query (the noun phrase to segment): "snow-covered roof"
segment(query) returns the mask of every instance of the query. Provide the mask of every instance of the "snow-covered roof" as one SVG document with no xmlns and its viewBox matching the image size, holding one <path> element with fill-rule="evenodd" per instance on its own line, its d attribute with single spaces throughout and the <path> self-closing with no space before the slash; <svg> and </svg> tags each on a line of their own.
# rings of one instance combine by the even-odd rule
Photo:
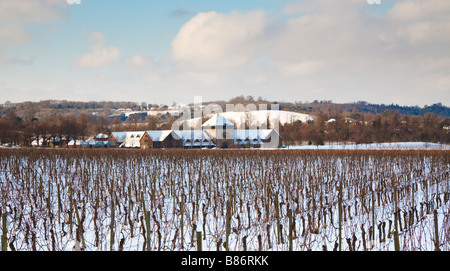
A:
<svg viewBox="0 0 450 271">
<path fill-rule="evenodd" d="M 184 146 L 188 147 L 193 146 L 207 146 L 214 145 L 211 138 L 205 131 L 201 130 L 175 130 L 171 132 L 173 132 L 175 140 L 176 139 L 181 139 L 183 142 Z"/>
<path fill-rule="evenodd" d="M 87 141 L 88 144 L 91 145 L 95 145 L 96 144 L 96 140 L 93 138 L 89 138 Z"/>
<path fill-rule="evenodd" d="M 126 136 L 123 142 L 120 146 L 121 147 L 133 148 L 134 147 L 140 147 L 140 141 L 145 132 L 146 131 L 139 131 L 135 132 L 126 132 Z"/>
<path fill-rule="evenodd" d="M 185 141 L 188 140 L 192 141 L 199 140 L 211 140 L 211 138 L 205 131 L 201 130 L 174 130 L 173 133 L 181 139 Z"/>
<path fill-rule="evenodd" d="M 272 129 L 251 129 L 247 130 L 234 130 L 234 143 L 237 144 L 262 144 L 264 140 L 268 140 L 270 139 L 272 135 L 277 136 L 279 136 L 279 134 L 276 130 Z"/>
<path fill-rule="evenodd" d="M 79 145 L 85 146 L 89 144 L 86 141 L 82 140 L 72 140 L 68 142 L 68 145 L 73 146 L 71 145 L 76 145 L 81 146 Z"/>
<path fill-rule="evenodd" d="M 118 143 L 119 142 L 124 142 L 127 135 L 127 132 L 112 132 L 112 134 Z"/>
<path fill-rule="evenodd" d="M 164 141 L 167 137 L 168 136 L 172 133 L 172 130 L 148 130 L 147 133 L 151 138 L 153 142 L 160 142 Z"/>
<path fill-rule="evenodd" d="M 223 126 L 234 126 L 234 124 L 230 121 L 225 118 L 221 115 L 220 114 L 216 114 L 202 125 L 203 126 L 201 127 Z"/>
<path fill-rule="evenodd" d="M 37 139 L 33 140 L 31 144 L 33 146 L 42 146 L 43 144 L 43 138 L 39 138 L 39 143 Z"/>
<path fill-rule="evenodd" d="M 108 135 L 103 133 L 99 133 L 99 134 L 95 136 L 95 138 L 100 139 L 107 139 L 109 136 Z"/>
</svg>

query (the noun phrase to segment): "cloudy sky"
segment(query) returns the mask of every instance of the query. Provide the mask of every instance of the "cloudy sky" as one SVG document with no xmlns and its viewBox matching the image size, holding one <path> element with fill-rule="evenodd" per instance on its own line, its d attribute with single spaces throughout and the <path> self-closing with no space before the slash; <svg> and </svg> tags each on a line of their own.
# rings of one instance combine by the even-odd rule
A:
<svg viewBox="0 0 450 271">
<path fill-rule="evenodd" d="M 450 106 L 450 0 L 380 0 L 380 4 L 369 4 L 370 0 L 179 0 L 0 0 L 0 103 L 50 99 L 84 101 L 128 101 L 171 104 L 194 102 L 194 96 L 202 96 L 204 101 L 226 99 L 239 95 L 245 95 L 283 101 L 331 100 L 335 102 L 366 101 L 376 103 L 424 106 L 439 102 Z"/>
</svg>

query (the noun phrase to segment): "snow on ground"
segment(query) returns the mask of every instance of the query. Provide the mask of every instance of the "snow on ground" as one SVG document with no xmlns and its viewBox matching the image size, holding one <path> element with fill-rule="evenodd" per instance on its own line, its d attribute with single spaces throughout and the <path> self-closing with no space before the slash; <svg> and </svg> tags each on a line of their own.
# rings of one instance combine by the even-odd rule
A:
<svg viewBox="0 0 450 271">
<path fill-rule="evenodd" d="M 286 146 L 286 149 L 322 149 L 326 150 L 330 149 L 343 150 L 402 150 L 450 150 L 450 144 L 444 144 L 424 142 L 396 142 L 394 143 L 375 143 L 365 144 L 343 143 L 327 143 L 323 145 L 296 145 Z"/>
<path fill-rule="evenodd" d="M 340 193 L 344 212 L 342 227 L 342 250 L 349 250 L 349 243 L 356 236 L 355 250 L 364 250 L 363 234 L 367 243 L 367 250 L 394 250 L 394 243 L 390 224 L 394 218 L 392 178 L 398 181 L 398 207 L 401 213 L 402 224 L 399 235 L 402 250 L 434 250 L 434 216 L 432 211 L 436 209 L 441 249 L 448 250 L 450 237 L 449 164 L 444 159 L 427 152 L 421 156 L 371 156 L 359 159 L 349 156 L 308 155 L 252 156 L 199 157 L 141 155 L 136 152 L 128 152 L 112 157 L 101 152 L 97 156 L 77 155 L 57 155 L 53 152 L 50 156 L 1 156 L 0 189 L 9 193 L 0 202 L 2 211 L 8 211 L 8 241 L 13 242 L 17 250 L 30 250 L 34 238 L 37 250 L 51 250 L 54 244 L 56 250 L 71 250 L 81 245 L 77 239 L 77 222 L 72 210 L 78 210 L 82 223 L 86 250 L 110 250 L 112 225 L 114 241 L 112 249 L 117 250 L 123 238 L 123 250 L 142 250 L 145 243 L 143 229 L 149 229 L 151 250 L 196 250 L 195 233 L 200 230 L 204 236 L 203 249 L 214 251 L 221 239 L 221 250 L 226 234 L 226 201 L 234 202 L 231 214 L 229 242 L 231 250 L 242 250 L 244 237 L 249 250 L 258 250 L 260 237 L 264 251 L 284 251 L 289 249 L 288 235 L 289 225 L 288 208 L 294 209 L 295 233 L 293 250 L 322 250 L 322 245 L 331 251 L 338 241 L 339 209 L 338 205 Z M 322 146 L 301 146 L 297 147 L 355 149 L 362 146 L 376 148 L 435 148 L 449 145 L 421 143 L 370 144 L 359 145 L 343 144 L 329 144 Z M 143 205 L 152 215 L 149 227 L 145 226 Z M 370 227 L 374 227 L 375 239 L 371 242 L 369 236 Z M 283 240 L 279 242 L 277 224 L 281 225 Z M 279 223 L 275 213 L 278 206 L 280 214 Z M 386 225 L 385 234 L 381 234 L 381 225 Z M 57 242 L 52 244 L 52 234 Z M 337 185 L 344 185 L 340 192 Z M 73 209 L 71 204 L 76 204 L 78 208 Z M 275 196 L 281 204 L 276 204 Z M 375 191 L 372 197 L 370 188 Z"/>
</svg>

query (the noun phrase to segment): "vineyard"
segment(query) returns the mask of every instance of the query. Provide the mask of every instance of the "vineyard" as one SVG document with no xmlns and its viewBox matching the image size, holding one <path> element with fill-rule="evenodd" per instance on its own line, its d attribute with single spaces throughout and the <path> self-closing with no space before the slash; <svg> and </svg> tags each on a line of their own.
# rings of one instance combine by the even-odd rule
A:
<svg viewBox="0 0 450 271">
<path fill-rule="evenodd" d="M 211 250 L 250 251 L 329 250 L 374 251 L 399 250 L 450 250 L 450 150 L 407 150 L 403 151 L 371 150 L 118 150 L 0 149 L 0 199 L 2 250 L 33 251 L 87 250 L 165 250 Z"/>
</svg>

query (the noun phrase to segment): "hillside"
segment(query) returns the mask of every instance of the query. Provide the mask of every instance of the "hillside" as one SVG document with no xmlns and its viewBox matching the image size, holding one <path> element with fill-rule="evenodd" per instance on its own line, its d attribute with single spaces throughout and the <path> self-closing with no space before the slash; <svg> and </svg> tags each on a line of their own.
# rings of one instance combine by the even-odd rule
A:
<svg viewBox="0 0 450 271">
<path fill-rule="evenodd" d="M 259 111 L 237 112 L 225 112 L 218 114 L 230 121 L 234 124 L 236 128 L 248 128 L 252 127 L 256 128 L 263 127 L 272 128 L 278 122 L 279 125 L 292 124 L 298 121 L 305 123 L 314 120 L 313 116 L 306 114 L 295 112 L 286 111 L 264 110 L 257 110 Z M 188 129 L 199 127 L 203 124 L 205 120 L 209 119 L 216 114 L 212 114 L 207 116 L 189 119 L 179 124 L 182 125 L 187 125 Z"/>
</svg>

